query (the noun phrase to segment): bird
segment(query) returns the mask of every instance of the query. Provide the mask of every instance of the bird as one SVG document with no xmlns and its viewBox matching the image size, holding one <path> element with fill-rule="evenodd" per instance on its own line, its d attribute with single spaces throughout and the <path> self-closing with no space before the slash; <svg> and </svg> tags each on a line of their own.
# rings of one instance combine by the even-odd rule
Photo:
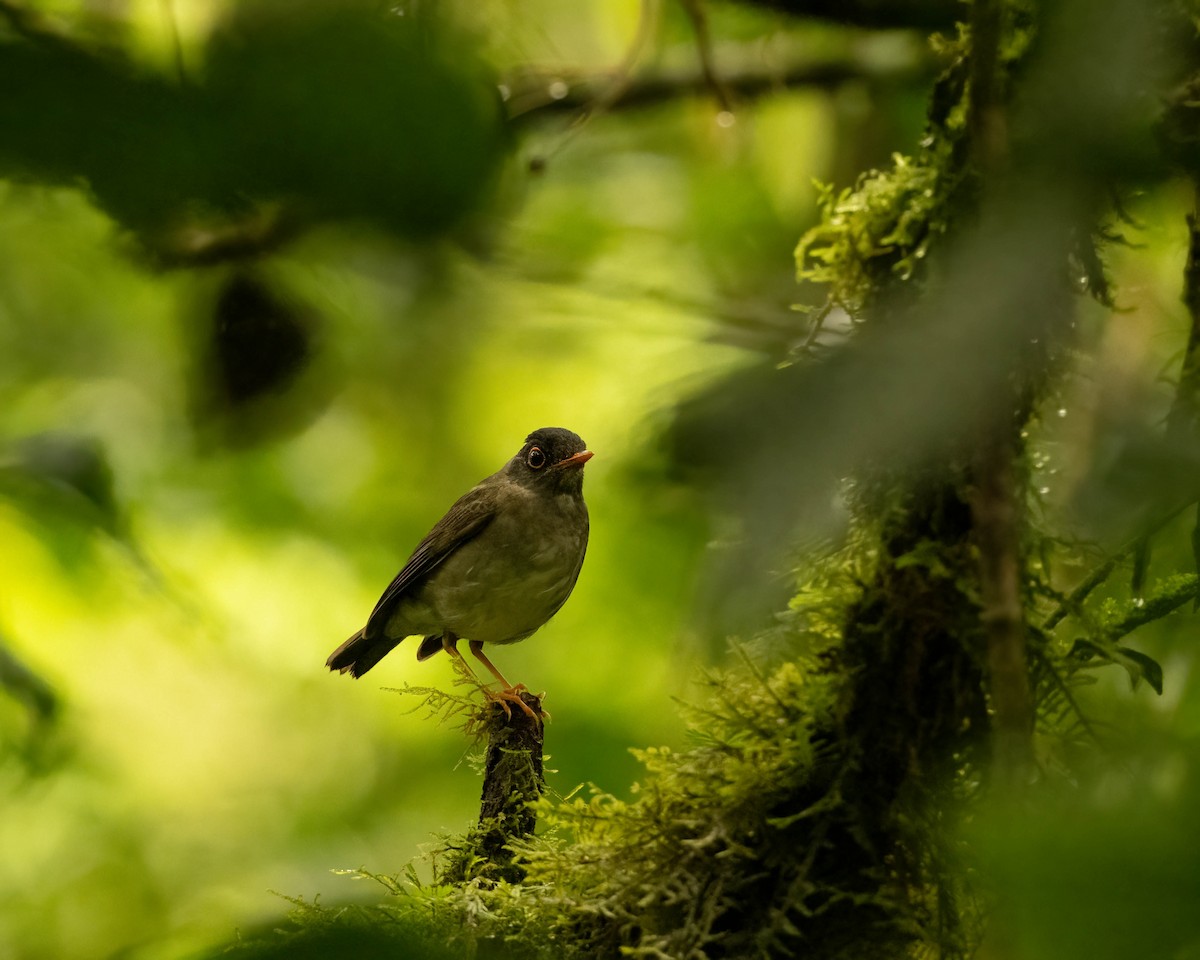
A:
<svg viewBox="0 0 1200 960">
<path fill-rule="evenodd" d="M 456 646 L 459 639 L 468 639 L 471 652 L 502 685 L 499 694 L 480 686 L 509 713 L 510 701 L 532 716 L 532 711 L 520 696 L 525 685 L 511 685 L 483 651 L 484 644 L 509 644 L 528 638 L 548 621 L 568 600 L 580 573 L 587 548 L 590 522 L 582 491 L 584 466 L 594 455 L 578 434 L 560 427 L 544 427 L 529 433 L 519 451 L 497 472 L 483 480 L 456 501 L 418 545 L 377 602 L 364 627 L 352 635 L 326 659 L 328 669 L 360 678 L 407 636 L 422 635 L 416 655 L 419 662 L 444 649 L 472 672 Z"/>
</svg>

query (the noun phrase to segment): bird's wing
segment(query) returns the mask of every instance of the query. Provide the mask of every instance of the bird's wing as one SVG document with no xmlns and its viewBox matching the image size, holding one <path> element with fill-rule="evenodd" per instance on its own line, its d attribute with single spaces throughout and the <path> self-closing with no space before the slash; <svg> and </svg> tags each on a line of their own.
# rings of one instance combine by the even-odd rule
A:
<svg viewBox="0 0 1200 960">
<path fill-rule="evenodd" d="M 475 537 L 491 522 L 495 515 L 495 499 L 487 497 L 483 488 L 475 487 L 459 499 L 421 542 L 380 598 L 372 612 L 363 631 L 367 638 L 373 637 L 382 631 L 396 606 L 410 589 L 422 581 L 446 559 L 457 547 Z"/>
</svg>

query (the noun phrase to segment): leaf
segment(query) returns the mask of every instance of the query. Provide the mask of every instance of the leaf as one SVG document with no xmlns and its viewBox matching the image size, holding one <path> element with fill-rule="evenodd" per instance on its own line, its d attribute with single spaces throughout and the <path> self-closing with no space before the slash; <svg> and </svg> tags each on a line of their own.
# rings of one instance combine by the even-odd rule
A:
<svg viewBox="0 0 1200 960">
<path fill-rule="evenodd" d="M 1068 655 L 1069 658 L 1081 664 L 1086 664 L 1095 659 L 1117 664 L 1123 667 L 1129 673 L 1132 688 L 1136 689 L 1138 682 L 1144 678 L 1159 696 L 1163 691 L 1163 672 L 1160 664 L 1148 655 L 1121 645 L 1099 642 L 1080 637 L 1076 639 Z"/>
<path fill-rule="evenodd" d="M 1142 653 L 1120 645 L 1114 647 L 1114 660 L 1126 669 L 1131 678 L 1131 684 L 1135 689 L 1139 678 L 1143 678 L 1147 681 L 1157 694 L 1161 696 L 1163 691 L 1163 674 L 1161 666 L 1152 658 Z"/>
<path fill-rule="evenodd" d="M 133 63 L 64 45 L 0 40 L 0 173 L 50 184 L 85 185 L 97 204 L 127 228 L 152 241 L 197 216 L 237 219 L 259 204 L 283 204 L 308 220 L 369 222 L 400 237 L 428 237 L 450 230 L 486 203 L 508 143 L 499 101 L 484 65 L 469 42 L 416 17 L 383 17 L 356 4 L 287 4 L 285 10 L 244 3 L 208 38 L 203 75 L 180 85 Z"/>
<path fill-rule="evenodd" d="M 55 501 L 63 512 L 69 511 L 81 518 L 110 530 L 118 525 L 120 513 L 114 491 L 113 472 L 104 445 L 94 437 L 67 431 L 53 431 L 35 434 L 21 438 L 13 443 L 0 459 L 0 468 L 6 480 L 21 480 L 40 491 L 43 499 Z M 0 483 L 7 492 L 9 485 Z"/>
</svg>

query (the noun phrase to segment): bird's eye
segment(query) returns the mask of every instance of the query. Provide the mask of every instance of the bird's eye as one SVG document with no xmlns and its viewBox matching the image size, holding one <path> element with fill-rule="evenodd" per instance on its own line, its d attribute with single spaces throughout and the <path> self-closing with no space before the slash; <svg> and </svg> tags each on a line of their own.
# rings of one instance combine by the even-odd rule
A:
<svg viewBox="0 0 1200 960">
<path fill-rule="evenodd" d="M 528 466 L 532 469 L 537 470 L 542 468 L 545 465 L 547 457 L 539 447 L 535 446 L 530 449 L 527 455 L 526 461 Z"/>
</svg>

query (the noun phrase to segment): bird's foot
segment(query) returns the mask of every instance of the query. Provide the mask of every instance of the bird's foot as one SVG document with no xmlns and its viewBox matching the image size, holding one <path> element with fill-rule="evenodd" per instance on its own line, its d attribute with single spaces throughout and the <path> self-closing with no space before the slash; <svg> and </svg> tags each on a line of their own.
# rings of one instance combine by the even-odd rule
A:
<svg viewBox="0 0 1200 960">
<path fill-rule="evenodd" d="M 490 701 L 495 702 L 502 708 L 507 720 L 512 718 L 510 703 L 515 704 L 532 719 L 537 719 L 540 713 L 544 715 L 544 711 L 535 712 L 521 695 L 528 692 L 525 684 L 519 684 L 496 691 L 484 688 L 485 694 Z"/>
</svg>

